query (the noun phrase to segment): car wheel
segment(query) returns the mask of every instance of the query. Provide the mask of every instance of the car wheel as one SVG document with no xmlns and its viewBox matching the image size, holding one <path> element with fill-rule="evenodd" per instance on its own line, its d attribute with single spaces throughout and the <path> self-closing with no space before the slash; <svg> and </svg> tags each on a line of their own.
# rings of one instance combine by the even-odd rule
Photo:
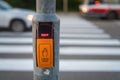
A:
<svg viewBox="0 0 120 80">
<path fill-rule="evenodd" d="M 117 18 L 117 14 L 114 12 L 109 12 L 107 16 L 108 19 L 111 20 L 112 20 Z"/>
<path fill-rule="evenodd" d="M 12 31 L 17 32 L 21 32 L 25 31 L 26 27 L 24 22 L 20 20 L 14 20 L 13 22 L 12 20 L 10 27 Z"/>
</svg>

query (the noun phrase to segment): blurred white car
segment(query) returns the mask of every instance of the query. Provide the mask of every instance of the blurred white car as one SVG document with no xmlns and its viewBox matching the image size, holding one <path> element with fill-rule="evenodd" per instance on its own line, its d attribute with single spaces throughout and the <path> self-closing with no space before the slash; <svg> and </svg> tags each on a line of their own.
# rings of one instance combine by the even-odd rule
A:
<svg viewBox="0 0 120 80">
<path fill-rule="evenodd" d="M 84 1 L 83 5 L 80 5 L 79 7 L 80 13 L 84 16 L 91 17 L 95 17 L 102 18 L 107 17 L 109 19 L 113 19 L 120 18 L 120 0 L 84 0 Z"/>
<path fill-rule="evenodd" d="M 0 0 L 0 27 L 3 28 L 1 27 L 5 28 L 9 28 L 13 31 L 18 32 L 26 31 L 24 30 L 29 29 L 32 27 L 32 21 L 33 15 L 36 13 L 33 11 L 24 9 L 12 8 L 9 4 L 4 1 Z"/>
</svg>

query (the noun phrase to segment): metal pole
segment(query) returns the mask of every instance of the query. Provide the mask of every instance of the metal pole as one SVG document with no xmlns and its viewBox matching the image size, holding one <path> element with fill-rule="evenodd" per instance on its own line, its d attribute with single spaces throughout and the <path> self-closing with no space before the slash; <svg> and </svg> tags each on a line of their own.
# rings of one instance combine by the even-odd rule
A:
<svg viewBox="0 0 120 80">
<path fill-rule="evenodd" d="M 63 9 L 66 14 L 68 11 L 68 0 L 63 0 Z"/>
<path fill-rule="evenodd" d="M 37 14 L 34 16 L 33 21 L 33 49 L 34 53 L 33 51 L 34 68 L 34 80 L 58 80 L 59 72 L 59 38 L 60 28 L 59 30 L 60 26 L 60 21 L 58 17 L 57 18 L 55 11 L 56 13 L 56 0 L 37 0 L 36 3 L 37 1 L 36 11 L 37 9 Z"/>
<path fill-rule="evenodd" d="M 36 2 L 37 6 L 36 4 L 37 9 L 36 7 L 38 13 L 46 13 L 50 14 L 51 13 L 55 13 L 56 11 L 56 0 L 37 0 Z"/>
</svg>

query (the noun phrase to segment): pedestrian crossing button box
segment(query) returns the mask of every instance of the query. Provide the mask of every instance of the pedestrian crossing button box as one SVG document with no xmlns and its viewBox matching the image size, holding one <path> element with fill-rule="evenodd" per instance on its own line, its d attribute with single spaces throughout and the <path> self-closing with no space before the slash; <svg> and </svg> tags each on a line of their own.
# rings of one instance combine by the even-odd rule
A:
<svg viewBox="0 0 120 80">
<path fill-rule="evenodd" d="M 37 29 L 36 33 L 37 31 L 36 36 L 36 50 L 37 48 L 36 52 L 37 50 L 36 57 L 37 55 L 36 60 L 37 58 L 36 62 L 37 61 L 36 65 L 37 63 L 37 67 L 42 68 L 52 68 L 54 65 L 54 61 L 53 63 L 54 59 L 54 49 L 53 51 L 54 47 L 54 31 L 53 24 L 50 22 L 43 22 L 39 23 L 39 26 L 37 28 Z"/>
</svg>

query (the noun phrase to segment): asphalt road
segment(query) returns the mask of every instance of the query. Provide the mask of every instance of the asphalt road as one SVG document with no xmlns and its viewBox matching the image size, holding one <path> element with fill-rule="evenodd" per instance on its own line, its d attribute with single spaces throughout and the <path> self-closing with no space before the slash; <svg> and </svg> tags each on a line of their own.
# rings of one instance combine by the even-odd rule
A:
<svg viewBox="0 0 120 80">
<path fill-rule="evenodd" d="M 116 20 L 112 20 L 102 19 L 93 18 L 91 19 L 92 18 L 87 19 L 85 19 L 93 23 L 99 27 L 100 28 L 104 30 L 104 31 L 112 36 L 112 38 L 117 39 L 119 39 L 120 41 L 120 19 Z"/>
<path fill-rule="evenodd" d="M 113 21 L 94 19 L 85 19 L 81 18 L 78 14 L 60 15 L 61 23 L 60 44 L 60 72 L 59 76 L 60 80 L 120 80 L 120 35 L 119 37 L 120 29 L 119 30 L 120 26 L 119 20 L 115 21 L 114 19 Z M 31 40 L 32 33 L 30 32 L 19 33 L 15 33 L 8 31 L 1 31 L 0 34 L 0 80 L 33 80 L 33 73 L 32 52 L 32 38 Z"/>
</svg>

